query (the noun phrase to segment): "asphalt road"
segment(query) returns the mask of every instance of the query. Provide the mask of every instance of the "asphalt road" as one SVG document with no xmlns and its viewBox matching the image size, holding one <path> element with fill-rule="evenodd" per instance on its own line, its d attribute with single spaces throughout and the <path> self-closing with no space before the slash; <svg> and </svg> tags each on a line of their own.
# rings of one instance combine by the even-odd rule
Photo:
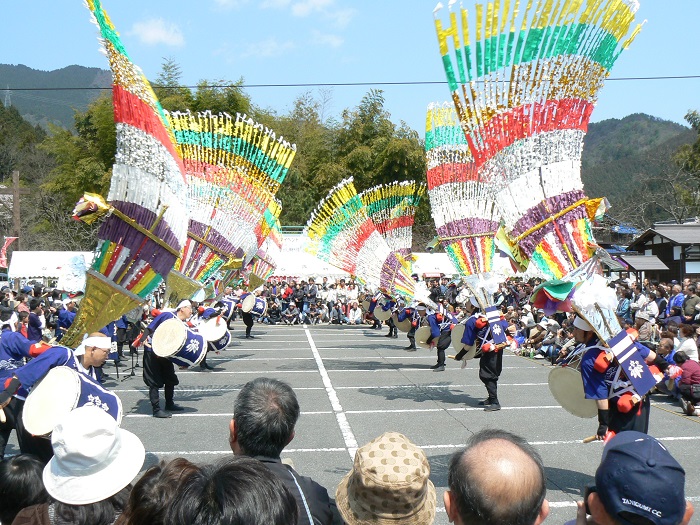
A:
<svg viewBox="0 0 700 525">
<path fill-rule="evenodd" d="M 601 443 L 583 444 L 581 440 L 595 432 L 598 421 L 576 418 L 560 408 L 548 390 L 547 379 L 550 367 L 544 362 L 506 354 L 499 384 L 499 397 L 503 410 L 485 413 L 476 403 L 485 397 L 485 390 L 478 378 L 478 363 L 472 360 L 464 371 L 452 360 L 444 372 L 432 372 L 428 367 L 436 362 L 434 353 L 420 349 L 416 353 L 402 350 L 407 343 L 404 333 L 397 339 L 383 337 L 387 332 L 362 327 L 320 326 L 271 326 L 256 324 L 253 330 L 254 339 L 244 339 L 241 322 L 236 322 L 230 348 L 207 359 L 216 372 L 178 371 L 180 384 L 176 389 L 176 402 L 187 409 L 170 419 L 153 419 L 139 368 L 136 376 L 118 382 L 112 366 L 105 367 L 111 379 L 105 384 L 122 398 L 125 414 L 122 426 L 138 435 L 146 445 L 147 457 L 145 468 L 163 458 L 185 457 L 196 462 L 210 462 L 231 453 L 228 446 L 228 426 L 236 393 L 246 382 L 261 375 L 287 381 L 296 391 L 302 411 L 295 437 L 282 456 L 291 458 L 297 470 L 324 485 L 333 497 L 338 482 L 350 470 L 355 450 L 385 431 L 399 431 L 425 450 L 431 465 L 431 478 L 438 491 L 438 512 L 435 524 L 448 524 L 441 498 L 447 484 L 447 470 L 450 456 L 463 445 L 468 435 L 486 427 L 502 428 L 520 434 L 536 447 L 544 459 L 551 514 L 546 523 L 563 523 L 575 516 L 575 503 L 581 496 L 583 487 L 591 482 L 602 451 Z M 700 441 L 700 418 L 683 416 L 681 408 L 661 396 L 654 396 L 649 433 L 662 440 L 687 471 L 686 496 L 700 508 L 700 460 L 697 452 Z M 693 521 L 700 524 L 700 511 Z M 17 452 L 12 444 L 7 453 Z"/>
</svg>

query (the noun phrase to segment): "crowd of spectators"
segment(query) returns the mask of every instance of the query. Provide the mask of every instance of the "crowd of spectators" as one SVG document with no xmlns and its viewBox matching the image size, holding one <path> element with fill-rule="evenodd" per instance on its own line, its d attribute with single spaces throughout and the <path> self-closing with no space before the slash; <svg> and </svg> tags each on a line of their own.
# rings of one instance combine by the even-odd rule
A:
<svg viewBox="0 0 700 525">
<path fill-rule="evenodd" d="M 0 525 L 299 525 L 366 524 L 431 525 L 435 519 L 439 498 L 430 477 L 431 465 L 424 451 L 399 432 L 385 432 L 357 450 L 352 468 L 339 483 L 332 500 L 324 487 L 299 473 L 279 456 L 293 438 L 300 409 L 295 393 L 288 384 L 269 378 L 258 378 L 244 385 L 235 402 L 229 435 L 232 456 L 211 464 L 195 464 L 181 457 L 153 465 L 132 485 L 146 458 L 145 449 L 139 437 L 119 427 L 109 415 L 93 405 L 75 409 L 56 426 L 51 437 L 54 455 L 46 466 L 31 456 L 19 455 L 0 462 Z M 538 452 L 525 439 L 504 430 L 486 429 L 471 435 L 465 447 L 452 455 L 447 474 L 448 489 L 442 496 L 447 517 L 456 525 L 483 524 L 540 525 L 549 515 L 544 464 Z M 685 498 L 685 471 L 662 445 L 651 436 L 625 431 L 607 443 L 596 477 L 596 486 L 586 490 L 575 523 L 646 523 L 660 525 L 687 525 L 693 514 L 693 507 Z"/>
</svg>

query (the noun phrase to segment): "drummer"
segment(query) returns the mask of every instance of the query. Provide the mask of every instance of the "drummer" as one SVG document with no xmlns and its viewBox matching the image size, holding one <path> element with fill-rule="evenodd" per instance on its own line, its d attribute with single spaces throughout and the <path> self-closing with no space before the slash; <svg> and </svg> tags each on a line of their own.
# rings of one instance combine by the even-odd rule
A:
<svg viewBox="0 0 700 525">
<path fill-rule="evenodd" d="M 599 426 L 595 436 L 597 440 L 604 440 L 608 437 L 623 431 L 632 430 L 647 433 L 649 424 L 650 406 L 649 396 L 644 396 L 631 407 L 623 407 L 618 405 L 619 398 L 616 392 L 615 377 L 619 367 L 606 353 L 608 349 L 599 344 L 598 338 L 591 325 L 582 318 L 577 316 L 573 322 L 574 329 L 573 334 L 576 342 L 585 346 L 586 350 L 582 358 L 580 368 L 586 399 L 595 399 L 598 406 L 598 418 Z M 648 364 L 654 361 L 656 354 L 643 345 L 637 345 L 642 357 Z"/>
<path fill-rule="evenodd" d="M 111 338 L 100 332 L 91 333 L 75 351 L 63 346 L 52 346 L 25 365 L 14 370 L 0 372 L 0 387 L 5 387 L 0 393 L 0 408 L 4 408 L 13 403 L 14 407 L 11 415 L 15 418 L 16 429 L 21 452 L 34 454 L 46 462 L 53 454 L 50 441 L 32 436 L 24 429 L 21 416 L 23 401 L 30 390 L 37 383 L 52 369 L 59 366 L 67 366 L 98 381 L 97 369 L 105 364 L 111 348 Z M 14 395 L 19 401 L 12 401 Z"/>
<path fill-rule="evenodd" d="M 455 322 L 451 314 L 442 314 L 427 310 L 426 306 L 422 303 L 417 306 L 418 315 L 421 317 L 421 325 L 430 327 L 431 334 L 426 342 L 432 346 L 435 345 L 437 352 L 437 363 L 429 368 L 436 372 L 440 372 L 445 370 L 445 350 L 451 345 L 451 327 Z"/>
<path fill-rule="evenodd" d="M 169 311 L 162 312 L 157 315 L 144 331 L 140 339 L 144 341 L 143 370 L 143 378 L 145 385 L 149 387 L 149 399 L 151 403 L 154 417 L 159 418 L 171 418 L 173 411 L 183 411 L 184 408 L 174 403 L 174 390 L 179 381 L 176 374 L 174 365 L 169 359 L 158 356 L 153 352 L 151 345 L 151 336 L 162 322 L 169 319 L 176 318 L 185 323 L 193 314 L 192 304 L 188 299 L 179 303 L 175 312 Z M 165 410 L 160 409 L 159 389 L 164 386 Z"/>
<path fill-rule="evenodd" d="M 407 337 L 409 341 L 409 345 L 403 348 L 407 351 L 416 351 L 417 349 L 415 342 L 415 333 L 420 321 L 416 308 L 400 308 L 397 313 L 397 321 L 402 322 L 408 319 L 411 321 L 411 327 L 407 333 Z"/>
<path fill-rule="evenodd" d="M 252 326 L 253 328 L 254 322 L 253 315 L 251 311 L 246 312 L 242 310 L 241 306 L 242 301 L 246 296 L 250 294 L 250 292 L 242 295 L 240 299 L 241 299 L 241 303 L 238 304 L 238 308 L 240 309 L 242 319 L 246 327 L 245 334 L 245 338 L 255 338 L 251 334 Z"/>
</svg>

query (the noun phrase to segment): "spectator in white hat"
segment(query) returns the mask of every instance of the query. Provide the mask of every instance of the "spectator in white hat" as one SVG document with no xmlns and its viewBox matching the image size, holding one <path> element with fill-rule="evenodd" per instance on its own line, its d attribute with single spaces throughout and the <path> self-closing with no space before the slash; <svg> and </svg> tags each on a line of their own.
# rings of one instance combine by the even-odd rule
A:
<svg viewBox="0 0 700 525">
<path fill-rule="evenodd" d="M 109 525 L 114 523 L 121 513 L 128 498 L 132 481 L 142 467 L 145 457 L 145 449 L 138 437 L 131 433 L 118 427 L 116 421 L 101 409 L 94 406 L 86 406 L 73 410 L 53 431 L 51 440 L 55 455 L 44 469 L 43 476 L 44 485 L 53 502 L 28 507 L 19 512 L 13 523 L 20 525 L 57 523 L 75 525 Z"/>
</svg>

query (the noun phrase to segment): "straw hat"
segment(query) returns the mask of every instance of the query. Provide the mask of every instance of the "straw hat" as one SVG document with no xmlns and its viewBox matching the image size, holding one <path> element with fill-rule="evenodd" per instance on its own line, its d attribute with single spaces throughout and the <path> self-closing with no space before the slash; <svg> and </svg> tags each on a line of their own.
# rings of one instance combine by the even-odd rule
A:
<svg viewBox="0 0 700 525">
<path fill-rule="evenodd" d="M 81 505 L 99 502 L 112 496 L 128 485 L 138 473 L 145 459 L 145 449 L 139 438 L 130 432 L 119 428 L 116 421 L 103 410 L 95 406 L 86 405 L 70 412 L 54 429 L 51 438 L 54 455 L 43 471 L 43 479 L 47 492 L 55 499 L 66 504 Z"/>
<path fill-rule="evenodd" d="M 434 485 L 429 479 L 430 467 L 425 453 L 400 433 L 387 432 L 357 450 L 352 470 L 341 481 L 336 492 L 336 504 L 346 524 L 351 525 L 426 525 L 434 522 L 436 507 L 436 493 Z"/>
</svg>

